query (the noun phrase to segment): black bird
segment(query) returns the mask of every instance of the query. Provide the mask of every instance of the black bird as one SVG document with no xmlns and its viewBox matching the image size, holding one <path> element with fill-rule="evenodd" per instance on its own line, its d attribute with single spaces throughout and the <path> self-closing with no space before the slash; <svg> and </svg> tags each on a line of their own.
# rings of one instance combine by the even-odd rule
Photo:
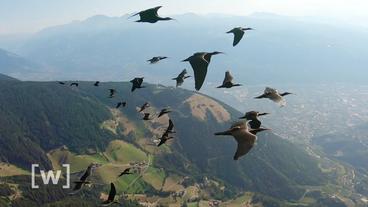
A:
<svg viewBox="0 0 368 207">
<path fill-rule="evenodd" d="M 136 89 L 143 88 L 145 88 L 145 86 L 142 86 L 143 80 L 145 78 L 141 77 L 143 78 L 135 78 L 129 82 L 133 83 L 132 84 L 131 92 L 132 92 Z"/>
<path fill-rule="evenodd" d="M 112 182 L 111 185 L 110 190 L 107 200 L 103 201 L 101 206 L 109 206 L 113 204 L 120 204 L 119 202 L 115 201 L 116 191 L 115 185 Z"/>
<path fill-rule="evenodd" d="M 165 114 L 167 114 L 171 112 L 169 109 L 165 108 L 161 110 L 158 116 L 158 118 L 164 115 Z"/>
<path fill-rule="evenodd" d="M 216 51 L 214 52 L 199 52 L 195 53 L 191 56 L 184 60 L 182 61 L 188 61 L 191 65 L 193 69 L 194 73 L 195 83 L 195 88 L 198 92 L 202 86 L 206 77 L 208 67 L 210 63 L 211 59 L 211 58 L 213 55 L 222 54 L 222 52 L 218 52 Z"/>
<path fill-rule="evenodd" d="M 146 61 L 150 62 L 150 64 L 154 64 L 160 61 L 161 60 L 168 58 L 169 57 L 161 56 L 156 56 L 158 57 L 154 57 Z"/>
<path fill-rule="evenodd" d="M 150 107 L 150 104 L 147 102 L 145 103 L 140 107 L 139 112 L 141 112 L 145 110 L 146 108 Z"/>
<path fill-rule="evenodd" d="M 64 85 L 65 85 L 65 82 L 59 81 L 58 82 L 59 84 Z"/>
<path fill-rule="evenodd" d="M 173 131 L 174 125 L 171 119 L 169 119 L 169 125 L 164 133 L 159 140 L 160 140 L 159 144 L 157 145 L 158 147 L 165 143 L 167 142 L 165 141 L 167 141 L 174 138 L 175 137 L 170 137 L 169 135 L 176 132 Z"/>
<path fill-rule="evenodd" d="M 123 172 L 122 171 L 118 177 L 120 177 L 124 175 L 127 175 L 134 174 L 130 172 L 131 168 L 129 168 L 125 169 Z"/>
<path fill-rule="evenodd" d="M 185 68 L 177 77 L 172 79 L 172 80 L 176 80 L 176 87 L 177 87 L 181 86 L 184 82 L 184 80 L 192 76 L 186 76 L 187 72 L 187 71 Z"/>
<path fill-rule="evenodd" d="M 250 122 L 248 122 L 250 126 L 252 129 L 256 129 L 260 128 L 262 123 L 261 122 L 258 118 L 260 116 L 268 115 L 270 113 L 261 113 L 257 111 L 248 111 L 250 112 L 246 112 L 244 116 L 239 118 L 240 119 L 245 119 L 249 121 Z"/>
<path fill-rule="evenodd" d="M 266 87 L 263 94 L 257 97 L 254 98 L 257 99 L 267 98 L 273 101 L 278 104 L 282 107 L 286 105 L 286 102 L 284 98 L 283 98 L 284 96 L 292 94 L 288 92 L 280 93 L 275 89 L 274 88 Z"/>
<path fill-rule="evenodd" d="M 167 141 L 174 138 L 175 137 L 163 136 L 159 139 L 160 141 L 157 146 L 158 147 L 162 146 L 161 145 L 166 143 L 166 141 Z"/>
<path fill-rule="evenodd" d="M 70 86 L 74 86 L 78 87 L 79 85 L 79 83 L 75 82 L 74 82 L 70 84 Z"/>
<path fill-rule="evenodd" d="M 148 120 L 152 120 L 153 119 L 150 115 L 150 113 L 144 113 L 144 115 L 143 120 L 148 121 Z"/>
<path fill-rule="evenodd" d="M 234 84 L 233 81 L 233 76 L 229 73 L 231 72 L 227 71 L 225 73 L 225 77 L 221 86 L 216 87 L 219 88 L 231 88 L 237 86 L 241 86 L 241 84 Z"/>
<path fill-rule="evenodd" d="M 94 83 L 94 86 L 98 87 L 100 83 L 101 82 L 97 81 Z"/>
<path fill-rule="evenodd" d="M 140 16 L 140 20 L 135 21 L 137 22 L 140 22 L 155 23 L 159 21 L 175 20 L 173 18 L 167 17 L 160 17 L 158 14 L 158 10 L 163 6 L 158 6 L 153 8 L 152 8 L 142 11 L 139 12 L 129 17 L 130 18 L 135 16 L 138 15 Z"/>
<path fill-rule="evenodd" d="M 111 98 L 115 97 L 115 95 L 117 91 L 114 89 L 108 89 L 110 93 L 109 96 L 109 98 Z"/>
<path fill-rule="evenodd" d="M 81 176 L 79 181 L 74 181 L 75 185 L 73 189 L 73 192 L 68 194 L 73 195 L 79 192 L 85 183 L 86 184 L 90 184 L 89 180 L 88 182 L 87 179 L 90 175 L 91 177 L 92 171 L 95 167 L 95 164 L 90 164 L 87 168 L 84 174 Z"/>
<path fill-rule="evenodd" d="M 248 28 L 236 27 L 226 33 L 233 33 L 234 35 L 233 46 L 236 46 L 240 41 L 245 33 L 245 31 L 253 30 L 252 28 Z"/>
<path fill-rule="evenodd" d="M 251 150 L 255 143 L 257 139 L 257 135 L 256 137 L 257 132 L 263 131 L 268 129 L 263 128 L 255 129 L 248 129 L 248 127 L 246 123 L 242 122 L 238 122 L 234 124 L 229 129 L 223 132 L 219 132 L 214 134 L 217 135 L 230 135 L 234 137 L 238 144 L 237 149 L 237 150 L 233 158 L 235 160 L 237 160 L 242 156 L 246 154 Z"/>
<path fill-rule="evenodd" d="M 127 102 L 123 101 L 122 102 L 118 102 L 116 106 L 116 108 L 120 108 L 121 106 L 124 107 L 127 105 Z"/>
</svg>

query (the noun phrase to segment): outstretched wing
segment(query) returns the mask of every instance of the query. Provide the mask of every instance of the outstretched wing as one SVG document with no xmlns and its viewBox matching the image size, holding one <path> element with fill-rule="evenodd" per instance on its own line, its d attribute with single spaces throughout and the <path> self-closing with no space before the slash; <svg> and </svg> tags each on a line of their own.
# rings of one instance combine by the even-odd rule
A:
<svg viewBox="0 0 368 207">
<path fill-rule="evenodd" d="M 225 73 L 225 77 L 223 83 L 224 86 L 226 83 L 231 83 L 233 79 L 233 78 L 229 71 L 226 71 Z"/>
<path fill-rule="evenodd" d="M 107 200 L 111 202 L 113 202 L 115 198 L 116 193 L 116 189 L 114 184 L 112 183 L 111 182 L 111 187 L 108 198 Z"/>
<path fill-rule="evenodd" d="M 256 136 L 248 132 L 249 131 L 244 130 L 242 133 L 237 136 L 235 136 L 235 138 L 238 144 L 237 149 L 237 150 L 234 156 L 234 160 L 238 160 L 241 156 L 245 155 L 251 150 L 254 145 L 256 140 Z"/>
<path fill-rule="evenodd" d="M 242 39 L 245 32 L 242 30 L 235 30 L 233 34 L 234 34 L 233 46 L 236 46 L 240 41 Z"/>
<path fill-rule="evenodd" d="M 143 11 L 139 13 L 139 14 L 141 18 L 142 19 L 154 17 L 159 17 L 158 12 L 158 10 L 163 6 L 159 6 L 149 9 Z"/>
<path fill-rule="evenodd" d="M 205 59 L 205 55 L 198 55 L 190 61 L 190 63 L 192 67 L 194 72 L 195 84 L 195 88 L 198 92 L 202 86 L 206 77 L 208 67 L 210 58 L 210 56 Z"/>
</svg>

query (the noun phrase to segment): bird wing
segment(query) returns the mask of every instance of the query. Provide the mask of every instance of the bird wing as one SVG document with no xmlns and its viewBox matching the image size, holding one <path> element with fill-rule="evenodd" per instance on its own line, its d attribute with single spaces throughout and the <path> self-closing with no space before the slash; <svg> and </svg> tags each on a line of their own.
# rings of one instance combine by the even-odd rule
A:
<svg viewBox="0 0 368 207">
<path fill-rule="evenodd" d="M 182 78 L 183 80 L 186 74 L 187 74 L 187 70 L 185 68 L 178 76 L 177 78 Z"/>
<path fill-rule="evenodd" d="M 112 183 L 111 182 L 111 187 L 108 198 L 107 200 L 113 202 L 115 198 L 116 193 L 116 189 L 114 184 Z"/>
<path fill-rule="evenodd" d="M 238 160 L 239 158 L 240 157 L 248 153 L 252 148 L 253 147 L 256 140 L 256 136 L 252 134 L 246 130 L 242 130 L 242 131 L 235 135 L 234 136 L 234 137 L 238 143 L 237 150 L 234 156 L 234 160 Z"/>
<path fill-rule="evenodd" d="M 91 175 L 92 171 L 92 166 L 91 165 L 89 166 L 88 167 L 83 175 L 81 176 L 80 181 L 85 181 L 87 178 L 88 177 Z"/>
<path fill-rule="evenodd" d="M 234 34 L 233 46 L 235 46 L 239 43 L 243 36 L 245 32 L 244 31 L 239 29 L 240 30 L 236 30 L 232 33 Z"/>
<path fill-rule="evenodd" d="M 223 81 L 223 85 L 225 85 L 225 84 L 230 82 L 231 83 L 233 79 L 233 76 L 229 73 L 231 72 L 227 71 L 225 73 L 225 77 Z"/>
<path fill-rule="evenodd" d="M 174 125 L 171 119 L 169 119 L 169 125 L 166 131 L 167 132 L 169 132 L 173 130 L 174 126 Z"/>
<path fill-rule="evenodd" d="M 206 58 L 205 60 L 205 54 L 201 55 L 203 56 L 197 56 L 191 60 L 189 61 L 192 67 L 194 72 L 195 84 L 195 88 L 198 92 L 202 86 L 204 82 L 206 76 L 209 63 Z"/>
<path fill-rule="evenodd" d="M 275 89 L 270 87 L 266 87 L 264 91 L 265 94 L 269 94 L 276 93 L 278 94 L 278 91 Z"/>
<path fill-rule="evenodd" d="M 163 6 L 156 6 L 158 7 L 151 8 L 140 12 L 139 14 L 141 18 L 142 19 L 154 17 L 159 17 L 158 12 L 158 10 Z"/>
</svg>

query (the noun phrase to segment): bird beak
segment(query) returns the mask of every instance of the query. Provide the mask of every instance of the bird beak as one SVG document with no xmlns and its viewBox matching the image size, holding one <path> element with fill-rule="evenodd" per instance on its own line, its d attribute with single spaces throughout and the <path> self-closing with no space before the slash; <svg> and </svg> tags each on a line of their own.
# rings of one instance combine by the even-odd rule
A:
<svg viewBox="0 0 368 207">
<path fill-rule="evenodd" d="M 246 119 L 246 117 L 244 115 L 243 117 L 239 117 L 239 119 Z"/>
<path fill-rule="evenodd" d="M 184 62 L 189 61 L 189 58 L 185 59 L 180 62 Z"/>
<path fill-rule="evenodd" d="M 231 131 L 230 130 L 226 130 L 228 131 L 220 132 L 215 133 L 216 136 L 221 135 L 231 135 Z"/>
<path fill-rule="evenodd" d="M 270 114 L 271 113 L 262 113 L 258 114 L 258 116 L 262 116 Z"/>
</svg>

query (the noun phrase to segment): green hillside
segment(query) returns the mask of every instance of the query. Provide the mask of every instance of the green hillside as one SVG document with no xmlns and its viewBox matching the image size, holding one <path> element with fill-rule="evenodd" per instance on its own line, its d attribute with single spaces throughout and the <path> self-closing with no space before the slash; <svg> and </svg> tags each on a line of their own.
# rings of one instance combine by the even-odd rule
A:
<svg viewBox="0 0 368 207">
<path fill-rule="evenodd" d="M 320 169 L 317 161 L 297 146 L 271 133 L 260 133 L 257 145 L 249 154 L 238 161 L 231 160 L 236 148 L 235 140 L 216 137 L 212 133 L 227 128 L 241 114 L 227 105 L 209 97 L 186 90 L 147 84 L 147 88 L 130 93 L 130 83 L 101 83 L 101 87 L 94 87 L 92 82 L 81 82 L 78 88 L 67 85 L 61 85 L 56 82 L 15 82 L 11 84 L 0 81 L 0 140 L 1 160 L 29 171 L 31 163 L 40 163 L 45 169 L 60 168 L 60 164 L 70 163 L 75 180 L 79 172 L 92 162 L 100 163 L 102 166 L 96 170 L 96 175 L 93 179 L 98 183 L 116 182 L 119 192 L 144 194 L 149 200 L 158 196 L 162 198 L 162 202 L 175 202 L 169 195 L 173 191 L 164 189 L 182 189 L 188 192 L 195 192 L 184 198 L 201 199 L 214 198 L 224 200 L 230 200 L 240 196 L 240 192 L 250 191 L 271 197 L 279 202 L 298 202 L 309 186 L 321 187 L 328 183 L 328 178 Z M 137 113 L 136 106 L 140 106 L 145 102 L 150 102 L 152 107 L 146 111 L 154 112 L 168 106 L 174 111 L 169 115 L 175 124 L 176 136 L 165 146 L 158 148 L 153 145 L 152 138 L 160 136 L 167 124 L 167 116 L 151 122 L 143 122 L 141 114 Z M 130 165 L 133 162 L 144 162 L 141 173 L 116 180 L 117 174 Z M 82 196 L 98 198 L 102 189 L 106 193 L 107 188 L 97 188 L 88 189 Z M 73 199 L 66 196 L 67 192 L 63 192 L 63 196 L 50 198 L 47 203 L 59 202 L 64 199 L 66 203 Z M 114 109 L 115 104 L 122 99 L 128 102 L 127 108 Z M 115 88 L 118 92 L 115 98 L 108 98 L 108 88 Z M 184 185 L 178 182 L 187 176 L 191 176 Z M 34 201 L 32 197 L 26 197 L 27 202 Z M 133 200 L 142 198 L 133 194 Z M 186 200 L 180 199 L 176 202 L 181 203 Z"/>
</svg>

